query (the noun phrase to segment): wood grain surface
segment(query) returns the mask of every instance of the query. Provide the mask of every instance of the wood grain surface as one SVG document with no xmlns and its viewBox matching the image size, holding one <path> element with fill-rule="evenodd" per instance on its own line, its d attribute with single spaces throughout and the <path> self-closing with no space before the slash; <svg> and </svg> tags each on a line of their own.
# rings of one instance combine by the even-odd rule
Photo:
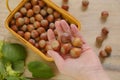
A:
<svg viewBox="0 0 120 80">
<path fill-rule="evenodd" d="M 69 4 L 68 2 L 69 8 L 69 13 L 75 17 L 77 19 L 78 19 L 81 24 L 81 32 L 83 36 L 87 42 L 93 49 L 96 53 L 98 56 L 99 51 L 103 49 L 104 49 L 105 46 L 108 45 L 112 46 L 112 55 L 108 58 L 102 64 L 104 68 L 108 74 L 108 75 L 111 79 L 112 80 L 120 80 L 120 0 L 89 0 L 90 3 L 87 9 L 85 10 L 82 9 L 81 4 L 81 0 L 69 0 Z M 7 40 L 14 42 L 20 42 L 5 28 L 4 23 L 6 19 L 10 12 L 8 11 L 6 7 L 6 3 L 5 0 L 0 0 L 0 40 L 6 39 Z M 52 62 L 47 62 L 41 59 L 41 58 L 28 48 L 29 55 L 28 56 L 26 63 L 27 63 L 30 61 L 37 60 L 41 60 L 45 62 L 53 68 L 56 73 L 58 73 L 55 80 L 71 80 L 67 77 L 62 75 L 61 76 L 57 70 L 56 65 Z M 107 27 L 108 28 L 110 32 L 108 36 L 105 40 L 102 45 L 102 47 L 98 48 L 95 45 L 95 40 L 98 35 L 100 35 L 101 30 L 103 27 Z M 105 10 L 109 12 L 109 16 L 107 20 L 108 21 L 103 22 L 100 17 L 100 15 L 103 10 Z M 9 2 L 11 9 L 13 9 L 18 5 L 21 0 L 9 0 Z M 62 2 L 62 0 L 52 0 L 59 6 L 61 6 Z M 27 69 L 26 70 L 24 74 L 26 76 L 31 76 L 31 75 Z"/>
</svg>

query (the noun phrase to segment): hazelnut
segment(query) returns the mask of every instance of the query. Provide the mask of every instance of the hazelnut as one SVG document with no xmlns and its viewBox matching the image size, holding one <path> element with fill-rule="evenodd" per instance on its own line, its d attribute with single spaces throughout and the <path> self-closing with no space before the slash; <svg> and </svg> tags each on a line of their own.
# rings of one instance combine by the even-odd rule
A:
<svg viewBox="0 0 120 80">
<path fill-rule="evenodd" d="M 36 40 L 32 39 L 27 40 L 33 45 L 35 45 L 35 41 Z"/>
<path fill-rule="evenodd" d="M 54 23 L 50 23 L 49 26 L 50 29 L 54 30 L 55 28 L 55 24 Z"/>
<path fill-rule="evenodd" d="M 27 12 L 27 17 L 32 17 L 34 14 L 33 10 L 31 9 L 30 8 Z"/>
<path fill-rule="evenodd" d="M 46 40 L 48 40 L 47 33 L 45 32 L 43 33 L 41 33 L 40 38 L 40 39 L 48 41 Z"/>
<path fill-rule="evenodd" d="M 46 41 L 44 40 L 40 40 L 38 44 L 39 44 L 40 48 L 45 48 L 46 44 Z"/>
<path fill-rule="evenodd" d="M 29 8 L 30 10 L 32 6 L 30 2 L 25 3 L 25 6 L 24 7 L 28 10 Z"/>
<path fill-rule="evenodd" d="M 20 12 L 16 12 L 14 16 L 15 19 L 22 17 L 22 14 Z"/>
<path fill-rule="evenodd" d="M 108 11 L 102 11 L 101 13 L 101 17 L 104 19 L 106 19 L 109 15 Z"/>
<path fill-rule="evenodd" d="M 60 43 L 56 40 L 54 40 L 51 42 L 51 46 L 53 50 L 58 51 L 59 51 L 60 47 Z"/>
<path fill-rule="evenodd" d="M 110 56 L 103 50 L 102 49 L 99 53 L 99 57 L 104 58 Z"/>
<path fill-rule="evenodd" d="M 101 46 L 103 41 L 104 41 L 104 38 L 101 36 L 97 36 L 96 38 L 96 42 L 98 46 Z"/>
<path fill-rule="evenodd" d="M 68 2 L 68 0 L 63 0 L 63 2 Z"/>
<path fill-rule="evenodd" d="M 107 28 L 105 27 L 103 27 L 101 31 L 101 33 L 103 37 L 107 37 L 107 36 L 109 32 Z"/>
<path fill-rule="evenodd" d="M 41 0 L 39 1 L 38 2 L 40 7 L 44 7 L 45 5 L 45 3 Z"/>
<path fill-rule="evenodd" d="M 39 36 L 39 32 L 38 34 L 37 30 L 32 30 L 31 33 L 31 37 L 34 38 L 38 37 Z"/>
<path fill-rule="evenodd" d="M 31 39 L 30 38 L 30 32 L 25 32 L 24 34 L 24 38 L 27 40 Z"/>
<path fill-rule="evenodd" d="M 34 25 L 35 29 L 36 28 L 40 27 L 40 22 L 36 21 L 35 21 L 33 25 Z"/>
<path fill-rule="evenodd" d="M 61 15 L 59 12 L 55 11 L 54 10 L 53 15 L 55 19 L 60 17 Z"/>
<path fill-rule="evenodd" d="M 66 54 L 69 53 L 69 52 L 72 47 L 73 46 L 69 43 L 65 43 L 67 44 L 63 44 L 61 47 L 60 51 L 62 54 Z"/>
<path fill-rule="evenodd" d="M 62 43 L 67 43 L 71 42 L 71 35 L 67 33 L 63 33 L 61 36 L 61 39 Z"/>
<path fill-rule="evenodd" d="M 34 17 L 30 17 L 30 23 L 34 23 L 35 22 L 35 18 Z"/>
<path fill-rule="evenodd" d="M 47 13 L 50 14 L 54 13 L 53 12 L 53 9 L 50 7 L 47 8 Z"/>
<path fill-rule="evenodd" d="M 39 21 L 43 20 L 43 19 L 42 15 L 38 14 L 36 14 L 35 17 L 36 20 Z"/>
<path fill-rule="evenodd" d="M 33 12 L 37 14 L 40 12 L 40 8 L 39 5 L 35 5 L 34 7 L 33 5 Z"/>
<path fill-rule="evenodd" d="M 24 32 L 23 31 L 19 31 L 16 33 L 23 37 L 24 36 Z"/>
<path fill-rule="evenodd" d="M 34 31 L 34 26 L 31 24 L 30 23 L 27 27 L 27 29 L 30 33 L 33 29 Z"/>
<path fill-rule="evenodd" d="M 16 25 L 19 26 L 25 25 L 24 24 L 24 18 L 18 18 L 16 21 Z"/>
<path fill-rule="evenodd" d="M 80 48 L 72 48 L 70 51 L 70 56 L 73 58 L 77 58 L 81 55 L 82 51 L 82 49 Z"/>
<path fill-rule="evenodd" d="M 30 20 L 28 17 L 24 17 L 24 22 L 25 24 L 29 24 Z"/>
<path fill-rule="evenodd" d="M 75 47 L 82 47 L 83 43 L 81 39 L 77 37 L 72 40 L 72 45 Z"/>
<path fill-rule="evenodd" d="M 37 28 L 38 33 L 41 34 L 45 32 L 45 29 L 42 27 L 38 27 L 40 28 Z"/>
<path fill-rule="evenodd" d="M 20 10 L 20 12 L 24 15 L 26 15 L 27 11 L 25 7 L 22 7 Z"/>
<path fill-rule="evenodd" d="M 46 51 L 51 50 L 52 50 L 52 48 L 50 44 L 47 44 L 45 48 Z"/>
<path fill-rule="evenodd" d="M 37 42 L 41 39 L 40 38 L 39 36 L 35 38 L 36 43 Z"/>
<path fill-rule="evenodd" d="M 60 7 L 63 9 L 67 11 L 68 11 L 69 7 L 67 4 L 64 4 Z"/>
<path fill-rule="evenodd" d="M 27 29 L 27 25 L 24 25 L 19 29 L 25 32 Z"/>
<path fill-rule="evenodd" d="M 31 0 L 31 4 L 34 6 L 35 4 L 36 6 L 38 2 L 36 1 L 38 0 Z"/>
<path fill-rule="evenodd" d="M 89 3 L 89 1 L 87 0 L 82 0 L 82 6 L 84 7 L 88 7 Z"/>
<path fill-rule="evenodd" d="M 51 14 L 47 16 L 47 20 L 50 22 L 53 22 L 54 20 L 54 16 Z"/>
<path fill-rule="evenodd" d="M 35 47 L 39 49 L 40 49 L 40 47 L 38 43 L 35 43 Z"/>
<path fill-rule="evenodd" d="M 10 21 L 10 25 L 15 25 L 16 22 L 15 19 L 13 19 Z"/>
<path fill-rule="evenodd" d="M 46 10 L 42 9 L 40 12 L 42 16 L 46 16 L 47 14 Z"/>
<path fill-rule="evenodd" d="M 47 20 L 43 19 L 42 21 L 41 19 L 41 26 L 45 28 L 48 27 L 48 23 L 49 24 Z"/>
<path fill-rule="evenodd" d="M 18 31 L 18 27 L 16 25 L 12 25 L 11 28 L 13 31 L 17 32 Z"/>
<path fill-rule="evenodd" d="M 111 46 L 107 45 L 105 48 L 105 52 L 109 55 L 111 54 L 112 50 Z"/>
</svg>

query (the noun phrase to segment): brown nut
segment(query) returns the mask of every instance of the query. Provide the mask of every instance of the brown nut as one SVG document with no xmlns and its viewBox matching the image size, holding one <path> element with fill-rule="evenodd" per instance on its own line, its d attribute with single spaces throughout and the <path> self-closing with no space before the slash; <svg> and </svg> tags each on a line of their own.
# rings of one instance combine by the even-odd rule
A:
<svg viewBox="0 0 120 80">
<path fill-rule="evenodd" d="M 28 17 L 24 17 L 24 22 L 25 24 L 29 24 L 30 20 Z"/>
<path fill-rule="evenodd" d="M 97 36 L 96 39 L 96 44 L 99 46 L 101 46 L 103 41 L 104 41 L 104 38 L 101 36 Z"/>
<path fill-rule="evenodd" d="M 40 47 L 38 43 L 35 43 L 35 47 L 39 49 L 40 49 Z"/>
<path fill-rule="evenodd" d="M 45 48 L 46 44 L 46 41 L 44 40 L 40 40 L 38 44 L 39 44 L 40 48 Z"/>
<path fill-rule="evenodd" d="M 15 19 L 13 19 L 10 21 L 10 25 L 15 25 L 16 22 Z"/>
<path fill-rule="evenodd" d="M 45 5 L 45 3 L 41 0 L 39 1 L 38 2 L 40 7 L 44 7 Z"/>
<path fill-rule="evenodd" d="M 20 12 L 16 12 L 14 16 L 15 19 L 22 17 L 22 14 Z"/>
<path fill-rule="evenodd" d="M 51 46 L 53 50 L 58 51 L 60 50 L 60 45 L 59 41 L 55 40 L 54 39 L 51 43 Z"/>
<path fill-rule="evenodd" d="M 62 43 L 67 43 L 71 42 L 71 35 L 67 33 L 63 33 L 61 36 L 61 39 Z"/>
<path fill-rule="evenodd" d="M 33 29 L 34 31 L 34 27 L 33 24 L 29 24 L 27 27 L 27 29 L 30 33 Z"/>
<path fill-rule="evenodd" d="M 50 7 L 47 8 L 47 13 L 50 14 L 54 13 L 53 12 L 53 9 Z"/>
<path fill-rule="evenodd" d="M 54 20 L 54 16 L 51 14 L 47 16 L 47 20 L 50 22 L 53 22 Z"/>
<path fill-rule="evenodd" d="M 40 22 L 36 21 L 33 23 L 33 24 L 35 28 L 39 28 L 40 26 Z"/>
<path fill-rule="evenodd" d="M 42 27 L 38 27 L 40 28 L 37 28 L 38 33 L 41 34 L 45 32 L 45 29 Z"/>
<path fill-rule="evenodd" d="M 32 17 L 34 14 L 33 10 L 31 9 L 30 8 L 27 12 L 27 17 Z"/>
<path fill-rule="evenodd" d="M 19 29 L 25 32 L 27 29 L 27 25 L 24 25 Z"/>
<path fill-rule="evenodd" d="M 70 50 L 72 47 L 73 46 L 69 43 L 65 43 L 67 44 L 63 44 L 61 47 L 60 52 L 63 54 L 68 54 Z"/>
<path fill-rule="evenodd" d="M 30 23 L 34 24 L 33 23 L 35 22 L 35 18 L 34 17 L 30 17 Z"/>
<path fill-rule="evenodd" d="M 39 21 L 43 20 L 43 19 L 42 15 L 38 14 L 36 14 L 35 17 L 36 20 Z"/>
<path fill-rule="evenodd" d="M 51 50 L 52 50 L 52 48 L 50 44 L 47 44 L 45 48 L 46 51 Z"/>
<path fill-rule="evenodd" d="M 105 27 L 103 27 L 101 31 L 101 35 L 104 37 L 108 37 L 107 36 L 109 32 L 107 28 Z"/>
<path fill-rule="evenodd" d="M 50 23 L 49 26 L 50 29 L 54 30 L 55 28 L 55 24 L 54 23 Z"/>
<path fill-rule="evenodd" d="M 112 51 L 112 47 L 108 45 L 105 47 L 105 52 L 109 55 L 110 55 Z"/>
<path fill-rule="evenodd" d="M 67 4 L 64 4 L 60 7 L 63 9 L 67 11 L 68 11 L 69 7 Z"/>
<path fill-rule="evenodd" d="M 82 49 L 80 48 L 72 48 L 70 51 L 70 56 L 73 58 L 77 58 L 81 55 L 82 51 Z"/>
<path fill-rule="evenodd" d="M 60 17 L 61 15 L 59 12 L 55 11 L 54 10 L 53 15 L 55 19 Z"/>
<path fill-rule="evenodd" d="M 82 6 L 84 7 L 88 7 L 89 3 L 89 1 L 87 0 L 82 0 Z"/>
<path fill-rule="evenodd" d="M 26 15 L 27 11 L 28 10 L 24 7 L 23 6 L 20 10 L 20 12 L 24 15 Z"/>
<path fill-rule="evenodd" d="M 19 31 L 16 33 L 20 35 L 20 36 L 24 37 L 24 32 L 23 31 Z"/>
<path fill-rule="evenodd" d="M 42 21 L 40 22 L 42 27 L 47 28 L 49 23 L 48 22 L 47 20 L 43 19 L 44 20 L 40 20 Z"/>
<path fill-rule="evenodd" d="M 21 26 L 24 25 L 24 18 L 17 18 L 16 23 L 17 26 Z"/>
<path fill-rule="evenodd" d="M 13 31 L 17 32 L 18 31 L 18 27 L 16 25 L 12 25 L 11 28 Z"/>
<path fill-rule="evenodd" d="M 25 6 L 24 7 L 28 10 L 29 8 L 30 10 L 32 6 L 30 2 L 25 3 Z"/>
<path fill-rule="evenodd" d="M 32 30 L 31 33 L 31 37 L 33 38 L 37 38 L 39 36 L 39 32 L 38 34 L 37 30 Z"/>
<path fill-rule="evenodd" d="M 33 5 L 33 11 L 36 15 L 37 14 L 40 12 L 40 6 L 39 5 L 35 5 L 34 7 Z"/>
<path fill-rule="evenodd" d="M 25 32 L 24 37 L 27 41 L 28 40 L 30 39 L 30 32 Z"/>
<path fill-rule="evenodd" d="M 102 11 L 101 14 L 101 18 L 106 19 L 109 15 L 108 11 Z"/>
<path fill-rule="evenodd" d="M 102 49 L 99 53 L 99 57 L 104 58 L 108 57 L 109 55 L 103 50 Z"/>
<path fill-rule="evenodd" d="M 34 6 L 37 5 L 38 1 L 39 0 L 31 0 L 31 4 Z"/>
<path fill-rule="evenodd" d="M 63 2 L 68 2 L 68 0 L 63 0 Z"/>
<path fill-rule="evenodd" d="M 35 41 L 36 40 L 32 39 L 27 40 L 33 45 L 35 45 Z"/>
<path fill-rule="evenodd" d="M 40 38 L 40 39 L 48 41 L 46 40 L 48 40 L 47 33 L 45 32 L 43 33 L 41 33 Z"/>
<path fill-rule="evenodd" d="M 72 45 L 75 47 L 82 47 L 83 43 L 81 39 L 77 37 L 72 40 Z"/>
<path fill-rule="evenodd" d="M 42 16 L 46 16 L 47 14 L 46 10 L 42 9 L 41 10 L 40 12 Z"/>
</svg>

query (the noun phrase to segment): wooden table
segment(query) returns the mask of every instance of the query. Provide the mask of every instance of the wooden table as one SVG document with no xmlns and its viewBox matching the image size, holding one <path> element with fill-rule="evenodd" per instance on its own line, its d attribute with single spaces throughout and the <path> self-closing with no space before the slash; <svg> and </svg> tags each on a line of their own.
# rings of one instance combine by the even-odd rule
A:
<svg viewBox="0 0 120 80">
<path fill-rule="evenodd" d="M 105 60 L 106 61 L 102 64 L 108 74 L 111 79 L 112 80 L 120 80 L 120 45 L 120 41 L 119 43 L 120 37 L 120 0 L 89 0 L 90 2 L 89 6 L 87 10 L 83 10 L 81 6 L 81 0 L 69 0 L 69 3 L 68 3 L 70 7 L 69 11 L 74 17 L 80 21 L 82 29 L 81 28 L 81 32 L 88 44 L 93 48 L 97 55 L 98 55 L 99 51 L 103 49 L 107 45 L 111 45 L 113 50 L 111 56 Z M 4 23 L 5 20 L 9 14 L 9 12 L 7 9 L 5 4 L 6 4 L 5 0 L 0 0 L 0 34 L 0 38 L 1 40 L 6 39 L 10 39 L 10 41 L 19 42 L 14 36 L 10 34 L 8 30 L 5 28 Z M 103 43 L 102 47 L 100 48 L 98 48 L 95 46 L 95 42 L 96 36 L 100 35 L 100 32 L 101 30 L 104 26 L 108 28 L 110 32 L 107 38 Z M 34 52 L 28 49 L 29 53 L 26 64 L 27 62 L 34 60 L 41 60 L 45 62 L 45 61 L 41 59 L 38 55 L 34 54 Z M 100 17 L 100 15 L 103 10 L 107 10 L 109 12 L 109 16 L 106 22 L 103 22 Z M 11 9 L 14 9 L 20 1 L 21 0 L 10 0 L 9 4 L 10 4 Z M 46 62 L 46 63 L 52 67 L 53 67 L 57 74 L 57 69 L 54 63 Z M 70 80 L 69 78 L 65 79 L 65 76 L 58 75 L 56 78 L 59 78 L 59 80 Z M 59 6 L 61 6 L 62 2 L 62 0 L 52 0 Z M 31 75 L 26 68 L 25 75 L 27 76 L 31 76 Z"/>
</svg>

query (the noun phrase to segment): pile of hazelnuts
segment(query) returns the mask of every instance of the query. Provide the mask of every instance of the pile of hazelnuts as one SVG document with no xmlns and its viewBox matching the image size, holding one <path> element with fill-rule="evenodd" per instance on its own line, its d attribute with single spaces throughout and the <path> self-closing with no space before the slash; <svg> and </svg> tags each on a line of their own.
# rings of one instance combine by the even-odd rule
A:
<svg viewBox="0 0 120 80">
<path fill-rule="evenodd" d="M 82 49 L 81 48 L 83 43 L 82 42 L 80 38 L 75 38 L 75 39 L 71 41 L 71 36 L 69 34 L 65 33 L 63 33 L 62 37 L 61 35 L 61 39 L 62 45 L 61 45 L 60 41 L 56 39 L 57 40 L 52 41 L 52 43 L 50 44 L 48 44 L 48 38 L 47 33 L 48 29 L 51 29 L 54 33 L 57 39 L 58 35 L 55 28 L 55 21 L 61 20 L 63 19 L 65 20 L 60 13 L 49 6 L 42 0 L 27 0 L 29 1 L 25 3 L 14 15 L 9 24 L 10 28 L 14 31 L 19 35 L 22 37 L 35 47 L 41 51 L 45 54 L 46 54 L 48 50 L 52 50 L 59 51 L 61 55 L 61 56 L 66 55 L 68 55 L 72 57 L 72 58 L 76 58 L 79 57 L 82 51 Z"/>
</svg>

